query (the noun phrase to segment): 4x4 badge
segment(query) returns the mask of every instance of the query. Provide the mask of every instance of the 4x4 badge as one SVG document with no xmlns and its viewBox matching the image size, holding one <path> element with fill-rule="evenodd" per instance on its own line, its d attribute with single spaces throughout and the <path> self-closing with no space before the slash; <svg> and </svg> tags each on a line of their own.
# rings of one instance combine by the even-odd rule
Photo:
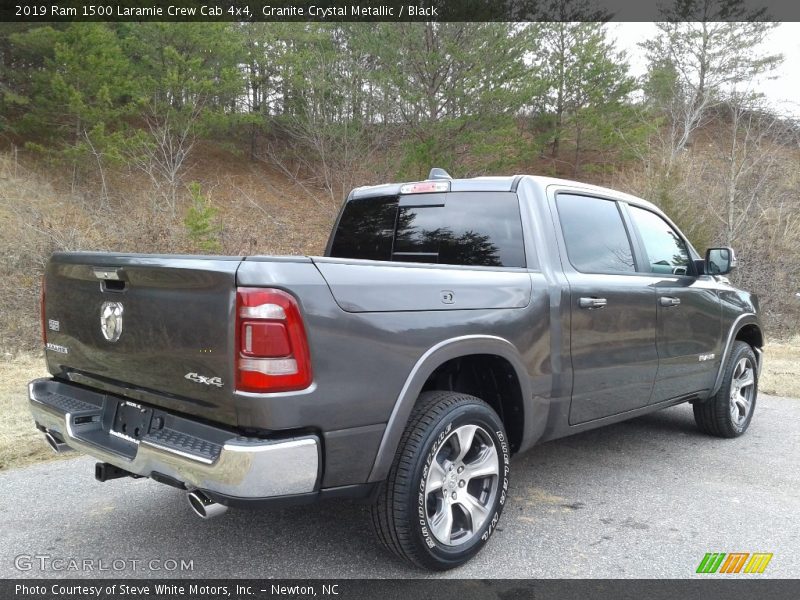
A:
<svg viewBox="0 0 800 600">
<path fill-rule="evenodd" d="M 185 375 L 184 378 L 197 383 L 201 383 L 207 385 L 212 385 L 218 387 L 223 387 L 223 380 L 219 377 L 211 377 L 200 375 L 195 372 L 190 372 Z"/>
<path fill-rule="evenodd" d="M 100 318 L 101 331 L 105 339 L 111 342 L 116 342 L 120 337 L 122 332 L 123 318 L 123 306 L 121 302 L 104 302 L 101 307 Z"/>
</svg>

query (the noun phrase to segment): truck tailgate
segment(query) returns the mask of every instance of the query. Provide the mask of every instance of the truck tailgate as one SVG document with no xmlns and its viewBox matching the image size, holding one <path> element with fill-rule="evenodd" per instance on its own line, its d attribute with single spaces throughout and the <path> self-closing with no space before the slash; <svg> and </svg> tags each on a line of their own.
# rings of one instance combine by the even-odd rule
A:
<svg viewBox="0 0 800 600">
<path fill-rule="evenodd" d="M 236 273 L 242 257 L 190 257 L 85 253 L 56 253 L 46 268 L 44 325 L 46 332 L 48 367 L 53 374 L 177 411 L 232 424 L 237 423 L 233 401 L 234 379 L 233 351 L 235 343 L 234 324 Z"/>
</svg>

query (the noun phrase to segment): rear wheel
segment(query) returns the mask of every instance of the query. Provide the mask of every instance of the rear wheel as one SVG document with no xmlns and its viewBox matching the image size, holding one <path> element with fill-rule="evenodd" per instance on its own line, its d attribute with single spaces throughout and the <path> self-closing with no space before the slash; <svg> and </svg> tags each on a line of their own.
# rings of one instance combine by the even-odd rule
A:
<svg viewBox="0 0 800 600">
<path fill-rule="evenodd" d="M 697 425 L 704 432 L 718 437 L 733 438 L 742 435 L 748 428 L 753 416 L 757 397 L 758 387 L 757 364 L 755 355 L 751 347 L 746 342 L 736 341 L 725 367 L 722 386 L 715 396 L 701 403 L 694 403 L 694 414 Z"/>
<path fill-rule="evenodd" d="M 373 524 L 378 537 L 390 551 L 418 566 L 436 570 L 444 570 L 464 564 L 483 547 L 495 529 L 506 500 L 509 472 L 509 450 L 503 425 L 496 413 L 482 400 L 469 395 L 445 391 L 423 393 L 420 397 L 401 440 L 393 465 L 372 509 Z"/>
</svg>

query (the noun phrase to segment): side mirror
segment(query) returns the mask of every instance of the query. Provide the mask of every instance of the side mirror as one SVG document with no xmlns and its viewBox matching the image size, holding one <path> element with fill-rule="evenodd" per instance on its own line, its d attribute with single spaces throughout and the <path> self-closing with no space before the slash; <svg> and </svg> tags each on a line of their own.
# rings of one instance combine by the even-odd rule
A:
<svg viewBox="0 0 800 600">
<path fill-rule="evenodd" d="M 705 273 L 711 275 L 724 275 L 730 273 L 732 269 L 738 265 L 733 248 L 727 247 L 722 247 L 720 248 L 711 248 L 706 251 L 705 266 Z"/>
</svg>

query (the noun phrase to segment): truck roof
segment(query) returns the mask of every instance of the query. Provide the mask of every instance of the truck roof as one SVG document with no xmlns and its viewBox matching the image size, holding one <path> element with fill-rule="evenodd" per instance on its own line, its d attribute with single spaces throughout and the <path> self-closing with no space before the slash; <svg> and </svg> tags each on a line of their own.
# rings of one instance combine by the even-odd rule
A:
<svg viewBox="0 0 800 600">
<path fill-rule="evenodd" d="M 582 182 L 545 176 L 520 174 L 511 176 L 483 176 L 471 178 L 433 179 L 440 181 L 445 180 L 450 182 L 450 192 L 478 192 L 482 191 L 503 192 L 515 191 L 523 179 L 542 189 L 554 185 L 571 187 L 594 193 L 619 199 L 660 211 L 654 204 L 638 197 L 616 190 Z M 399 195 L 401 186 L 414 182 L 399 182 L 368 186 L 362 186 L 354 189 L 350 195 L 350 199 L 359 198 L 395 195 Z"/>
</svg>

